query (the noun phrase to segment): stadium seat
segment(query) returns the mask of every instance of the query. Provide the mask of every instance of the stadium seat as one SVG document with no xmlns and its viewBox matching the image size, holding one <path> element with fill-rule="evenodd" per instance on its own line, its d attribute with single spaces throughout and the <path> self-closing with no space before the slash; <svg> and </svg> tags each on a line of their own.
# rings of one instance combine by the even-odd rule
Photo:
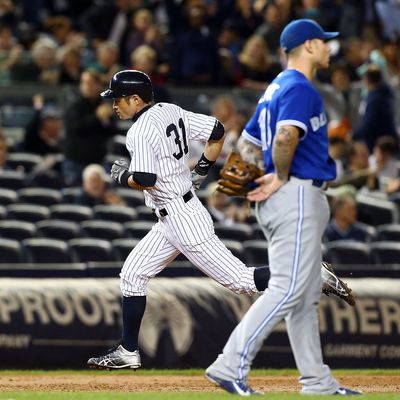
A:
<svg viewBox="0 0 400 400">
<path fill-rule="evenodd" d="M 22 168 L 24 172 L 29 173 L 37 166 L 43 162 L 43 158 L 37 154 L 27 153 L 21 153 L 15 152 L 17 153 L 9 153 L 7 159 L 7 163 L 12 169 L 17 170 Z"/>
<path fill-rule="evenodd" d="M 12 204 L 7 206 L 7 214 L 9 219 L 13 219 L 31 222 L 35 223 L 42 220 L 49 218 L 50 212 L 48 208 L 44 206 L 42 206 L 31 204 Z"/>
<path fill-rule="evenodd" d="M 138 190 L 134 190 L 127 188 L 116 188 L 115 191 L 120 197 L 124 199 L 127 205 L 134 208 L 145 205 L 144 204 L 144 196 L 142 192 Z"/>
<path fill-rule="evenodd" d="M 36 228 L 34 223 L 17 220 L 4 220 L 0 222 L 0 236 L 4 238 L 12 239 L 21 241 L 25 239 L 35 237 L 36 233 Z"/>
<path fill-rule="evenodd" d="M 127 149 L 126 148 L 126 136 L 124 135 L 116 135 L 112 138 L 111 143 L 111 145 L 110 154 L 117 155 L 121 156 L 126 158 L 129 157 L 129 153 Z"/>
<path fill-rule="evenodd" d="M 158 221 L 158 217 L 156 215 L 153 210 L 146 206 L 138 206 L 140 207 L 136 207 L 135 210 L 137 213 L 137 220 L 140 221 L 151 221 L 156 222 Z"/>
<path fill-rule="evenodd" d="M 73 204 L 59 204 L 50 207 L 51 218 L 58 219 L 66 220 L 76 222 L 81 222 L 85 220 L 91 219 L 93 215 L 92 209 L 90 207 Z"/>
<path fill-rule="evenodd" d="M 221 239 L 222 241 L 225 245 L 232 253 L 235 257 L 239 258 L 241 261 L 245 262 L 245 255 L 243 245 L 240 241 L 227 239 Z"/>
<path fill-rule="evenodd" d="M 132 222 L 127 222 L 124 224 L 125 232 L 129 237 L 136 239 L 142 239 L 151 229 L 154 225 L 154 223 L 149 221 L 130 221 Z"/>
<path fill-rule="evenodd" d="M 79 233 L 79 224 L 75 222 L 71 221 L 62 220 L 54 219 L 47 219 L 49 220 L 44 220 L 37 223 L 36 224 L 37 231 L 40 236 L 44 237 L 57 239 L 67 241 L 74 238 L 78 237 Z"/>
<path fill-rule="evenodd" d="M 124 235 L 124 228 L 122 224 L 117 222 L 97 220 L 93 220 L 89 221 L 84 221 L 80 223 L 80 230 L 81 236 L 86 236 L 86 237 L 102 239 L 112 241 L 112 240 L 122 238 Z"/>
<path fill-rule="evenodd" d="M 68 204 L 74 204 L 77 198 L 81 195 L 82 191 L 82 187 L 69 187 L 67 188 L 63 188 L 61 191 L 62 198 L 62 202 Z"/>
<path fill-rule="evenodd" d="M 19 201 L 25 203 L 36 204 L 45 206 L 49 206 L 54 205 L 60 203 L 62 199 L 62 194 L 58 191 L 53 189 L 43 188 L 26 188 L 18 190 Z"/>
<path fill-rule="evenodd" d="M 0 206 L 0 219 L 3 220 L 7 218 L 7 213 L 8 215 L 7 208 L 3 206 L 2 206 Z"/>
<path fill-rule="evenodd" d="M 324 256 L 328 262 L 336 264 L 356 264 L 354 265 L 363 264 L 367 265 L 374 263 L 370 255 L 369 246 L 368 244 L 350 240 L 340 240 L 338 241 L 330 242 L 325 244 L 326 248 L 326 252 Z"/>
<path fill-rule="evenodd" d="M 236 223 L 232 226 L 228 226 L 222 223 L 215 223 L 214 226 L 216 235 L 222 239 L 227 239 L 236 240 L 242 242 L 250 239 L 252 235 L 252 230 L 251 226 L 246 224 L 240 223 Z"/>
<path fill-rule="evenodd" d="M 376 226 L 385 224 L 396 223 L 398 222 L 398 211 L 396 205 L 390 201 L 372 197 L 364 195 L 358 195 L 356 199 L 357 201 L 357 208 L 358 214 L 357 218 L 359 221 L 369 225 Z"/>
<path fill-rule="evenodd" d="M 112 221 L 122 223 L 135 220 L 137 216 L 135 210 L 129 207 L 120 206 L 112 205 L 98 205 L 93 208 L 94 214 L 94 218 L 97 219 Z"/>
<path fill-rule="evenodd" d="M 268 256 L 268 242 L 265 240 L 248 240 L 243 243 L 244 250 L 246 263 L 253 266 L 258 265 L 268 265 L 269 261 Z"/>
<path fill-rule="evenodd" d="M 109 241 L 97 239 L 89 238 L 76 238 L 78 239 L 73 239 L 68 242 L 70 250 L 71 256 L 73 262 L 105 262 L 114 261 L 111 244 Z"/>
<path fill-rule="evenodd" d="M 16 203 L 18 200 L 18 195 L 16 191 L 11 189 L 0 188 L 0 205 L 6 206 L 7 205 Z"/>
<path fill-rule="evenodd" d="M 22 242 L 23 246 L 24 257 L 27 263 L 52 263 L 56 264 L 65 263 L 69 263 L 70 261 L 67 242 L 55 239 L 45 238 L 35 238 L 31 239 L 27 239 Z"/>
<path fill-rule="evenodd" d="M 0 187 L 2 188 L 6 188 L 16 190 L 20 189 L 24 187 L 25 175 L 24 173 L 20 171 L 7 170 L 4 170 L 0 171 Z"/>
<path fill-rule="evenodd" d="M 10 263 L 21 263 L 22 259 L 21 246 L 19 241 L 10 239 L 0 238 L 0 255 L 1 253 L 0 262 L 1 264 Z"/>
<path fill-rule="evenodd" d="M 386 225 L 382 225 L 377 228 L 377 240 L 380 241 L 393 241 L 400 242 L 400 224 L 384 224 Z"/>
<path fill-rule="evenodd" d="M 117 239 L 112 241 L 112 245 L 114 256 L 117 262 L 118 261 L 125 261 L 129 254 L 132 250 L 139 242 L 139 239 L 123 238 L 121 239 Z"/>
<path fill-rule="evenodd" d="M 371 256 L 375 264 L 400 264 L 400 243 L 396 243 L 391 241 L 382 241 L 378 242 L 370 243 L 370 248 Z"/>
<path fill-rule="evenodd" d="M 252 233 L 251 239 L 254 240 L 258 240 L 256 239 L 262 240 L 266 240 L 265 236 L 259 224 L 257 223 L 251 225 Z"/>
</svg>

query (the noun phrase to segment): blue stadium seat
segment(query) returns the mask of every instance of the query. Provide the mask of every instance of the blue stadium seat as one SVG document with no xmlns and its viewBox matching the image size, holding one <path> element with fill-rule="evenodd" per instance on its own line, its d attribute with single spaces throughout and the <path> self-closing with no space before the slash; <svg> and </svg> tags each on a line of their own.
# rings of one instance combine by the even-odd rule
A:
<svg viewBox="0 0 400 400">
<path fill-rule="evenodd" d="M 117 239 L 112 241 L 112 246 L 114 254 L 116 261 L 119 261 L 124 262 L 134 247 L 139 243 L 138 239 L 127 238 L 123 238 L 121 239 Z"/>
<path fill-rule="evenodd" d="M 7 159 L 7 163 L 12 169 L 17 170 L 21 169 L 26 173 L 32 172 L 32 170 L 43 162 L 43 158 L 37 154 L 27 153 L 19 153 L 9 153 Z"/>
<path fill-rule="evenodd" d="M 356 201 L 357 199 L 357 210 L 358 214 L 357 218 L 359 221 L 369 225 L 376 226 L 385 224 L 396 223 L 398 222 L 398 211 L 396 206 L 393 202 L 386 200 L 372 197 L 364 195 L 358 195 Z"/>
<path fill-rule="evenodd" d="M 1 264 L 12 263 L 22 263 L 22 257 L 21 246 L 19 241 L 10 239 L 0 238 L 0 252 L 1 256 L 0 261 Z"/>
<path fill-rule="evenodd" d="M 243 245 L 245 256 L 246 264 L 253 266 L 265 265 L 269 265 L 268 252 L 268 243 L 265 239 L 263 240 L 249 240 L 244 242 Z"/>
<path fill-rule="evenodd" d="M 371 256 L 375 264 L 400 264 L 400 243 L 389 241 L 381 241 L 379 242 L 375 242 L 370 244 L 370 248 Z"/>
<path fill-rule="evenodd" d="M 62 202 L 66 204 L 74 204 L 77 198 L 81 195 L 82 191 L 82 187 L 69 187 L 67 188 L 63 188 L 61 191 L 62 198 Z"/>
<path fill-rule="evenodd" d="M 98 205 L 93 208 L 94 214 L 94 218 L 97 219 L 112 221 L 122 223 L 135 220 L 137 217 L 135 210 L 129 207 L 120 206 L 112 205 Z"/>
<path fill-rule="evenodd" d="M 382 241 L 391 241 L 400 242 L 400 224 L 384 224 L 386 225 L 382 225 L 377 228 L 377 240 Z"/>
<path fill-rule="evenodd" d="M 48 207 L 31 204 L 12 204 L 7 206 L 7 215 L 9 219 L 14 219 L 19 220 L 36 223 L 37 222 L 49 218 L 50 214 Z"/>
<path fill-rule="evenodd" d="M 35 237 L 36 233 L 36 229 L 35 224 L 29 222 L 17 220 L 4 220 L 0 222 L 0 236 L 4 238 L 12 239 L 21 241 L 25 239 Z"/>
<path fill-rule="evenodd" d="M 76 222 L 81 222 L 85 220 L 91 219 L 93 215 L 93 211 L 90 207 L 74 204 L 59 204 L 50 207 L 51 218 L 56 219 L 66 220 Z"/>
<path fill-rule="evenodd" d="M 27 239 L 22 242 L 23 245 L 24 257 L 27 263 L 51 263 L 53 264 L 68 263 L 71 261 L 69 255 L 67 242 L 55 239 L 45 238 L 34 238 L 30 239 Z"/>
<path fill-rule="evenodd" d="M 0 205 L 5 206 L 7 205 L 16 203 L 18 200 L 18 195 L 16 191 L 11 189 L 0 188 Z"/>
<path fill-rule="evenodd" d="M 134 208 L 145 205 L 144 204 L 144 196 L 142 192 L 143 191 L 128 189 L 130 188 L 116 188 L 115 191 L 119 196 L 123 198 L 128 206 Z"/>
<path fill-rule="evenodd" d="M 6 188 L 14 190 L 16 190 L 20 189 L 24 187 L 25 175 L 24 173 L 20 171 L 8 170 L 0 170 L 0 187 L 2 188 Z"/>
<path fill-rule="evenodd" d="M 25 188 L 18 191 L 19 202 L 23 203 L 38 204 L 36 205 L 50 206 L 61 203 L 62 197 L 60 192 L 56 190 L 47 188 Z"/>
<path fill-rule="evenodd" d="M 36 226 L 38 234 L 43 237 L 52 238 L 67 241 L 74 238 L 78 237 L 79 233 L 79 224 L 75 222 L 71 221 L 62 220 L 56 219 L 48 219 L 36 223 Z"/>
<path fill-rule="evenodd" d="M 90 238 L 76 238 L 78 239 L 73 239 L 68 242 L 70 250 L 71 256 L 73 262 L 107 262 L 114 261 L 114 257 L 112 253 L 112 249 L 110 241 Z"/>
<path fill-rule="evenodd" d="M 97 238 L 112 241 L 112 240 L 122 238 L 124 235 L 124 228 L 122 224 L 117 222 L 97 220 L 93 220 L 89 221 L 84 221 L 80 223 L 80 228 L 81 236 L 84 236 L 92 238 Z"/>
<path fill-rule="evenodd" d="M 133 221 L 131 222 L 127 222 L 124 224 L 125 232 L 129 237 L 136 239 L 142 239 L 151 229 L 154 225 L 154 223 L 150 221 Z"/>
<path fill-rule="evenodd" d="M 222 239 L 228 239 L 235 240 L 243 242 L 243 241 L 250 240 L 253 232 L 251 226 L 246 224 L 240 223 L 236 223 L 233 225 L 228 226 L 222 223 L 215 223 L 214 226 L 216 235 Z"/>
<path fill-rule="evenodd" d="M 368 244 L 350 240 L 340 240 L 338 241 L 330 242 L 325 244 L 326 248 L 325 259 L 329 262 L 335 264 L 352 264 L 357 265 L 362 264 L 366 265 L 373 264 L 373 261 L 370 254 L 369 246 Z"/>
</svg>

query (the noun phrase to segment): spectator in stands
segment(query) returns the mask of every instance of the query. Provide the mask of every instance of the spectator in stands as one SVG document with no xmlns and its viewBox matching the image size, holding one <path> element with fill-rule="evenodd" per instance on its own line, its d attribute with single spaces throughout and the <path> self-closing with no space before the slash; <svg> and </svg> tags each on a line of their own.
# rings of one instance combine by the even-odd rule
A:
<svg viewBox="0 0 400 400">
<path fill-rule="evenodd" d="M 208 23 L 207 18 L 207 12 L 205 4 L 192 4 L 189 2 L 184 9 L 185 19 L 179 27 L 175 27 L 176 30 L 172 31 L 170 54 L 171 79 L 179 84 L 188 85 L 214 85 L 218 82 L 219 70 L 218 45 L 216 33 Z"/>
<path fill-rule="evenodd" d="M 43 156 L 56 153 L 61 153 L 61 149 L 60 145 L 62 124 L 61 115 L 53 108 L 44 107 L 44 98 L 40 95 L 35 95 L 33 98 L 33 107 L 35 111 L 31 119 L 26 128 L 26 131 L 24 139 L 19 147 L 20 150 L 25 152 L 37 154 Z"/>
<path fill-rule="evenodd" d="M 333 198 L 331 202 L 331 209 L 332 217 L 326 229 L 324 236 L 324 241 L 329 242 L 339 240 L 354 240 L 362 242 L 370 241 L 370 237 L 366 230 L 361 223 L 357 222 L 357 207 L 356 200 L 351 196 L 346 195 Z"/>
<path fill-rule="evenodd" d="M 140 46 L 146 44 L 150 46 L 158 52 L 161 52 L 164 45 L 164 36 L 159 27 L 154 24 L 152 12 L 149 10 L 144 8 L 140 8 L 131 16 L 131 27 L 128 33 L 122 58 L 126 64 L 129 64 L 129 59 L 132 52 Z"/>
<path fill-rule="evenodd" d="M 96 205 L 109 204 L 113 205 L 126 206 L 125 201 L 108 187 L 108 177 L 103 167 L 98 164 L 90 164 L 83 170 L 82 177 L 82 189 L 81 194 L 76 197 L 75 202 L 77 204 L 92 207 Z"/>
<path fill-rule="evenodd" d="M 352 37 L 344 41 L 343 46 L 344 59 L 349 72 L 350 79 L 352 82 L 360 80 L 360 77 L 356 70 L 366 61 L 366 59 L 361 51 L 363 44 L 361 39 L 357 37 Z"/>
<path fill-rule="evenodd" d="M 390 135 L 397 141 L 397 132 L 395 123 L 394 104 L 394 96 L 392 91 L 384 81 L 381 70 L 375 65 L 371 64 L 367 69 L 363 77 L 363 83 L 368 91 L 368 94 L 364 105 L 360 104 L 360 109 L 363 110 L 360 121 L 353 131 L 353 139 L 364 141 L 368 147 L 371 153 L 378 138 L 385 135 Z"/>
<path fill-rule="evenodd" d="M 9 148 L 8 144 L 5 137 L 1 131 L 0 132 L 0 171 L 3 170 L 9 169 L 9 167 L 7 165 L 8 152 Z"/>
<path fill-rule="evenodd" d="M 39 38 L 32 46 L 28 60 L 24 58 L 20 58 L 18 63 L 15 64 L 11 72 L 13 81 L 18 83 L 23 82 L 32 81 L 50 85 L 54 85 L 58 83 L 59 73 L 56 57 L 57 46 L 53 41 L 47 38 Z"/>
<path fill-rule="evenodd" d="M 79 96 L 67 105 L 64 115 L 65 137 L 65 147 L 64 149 L 65 159 L 63 163 L 63 174 L 67 185 L 80 185 L 82 172 L 86 165 L 93 163 L 101 164 L 107 151 L 107 141 L 115 132 L 112 118 L 114 113 L 111 105 L 107 102 L 101 100 L 100 93 L 103 88 L 100 75 L 96 71 L 86 70 L 81 75 L 79 88 L 80 92 Z"/>
<path fill-rule="evenodd" d="M 72 32 L 72 22 L 69 18 L 65 16 L 58 15 L 56 16 L 51 16 L 46 18 L 43 24 L 43 28 L 48 34 L 55 42 L 58 46 L 62 46 L 68 43 L 68 38 Z"/>
<path fill-rule="evenodd" d="M 375 145 L 373 150 L 373 154 L 370 158 L 370 167 L 377 172 L 376 173 L 379 185 L 379 189 L 385 193 L 389 182 L 399 176 L 398 161 L 396 158 L 398 147 L 396 142 L 393 137 L 389 136 L 381 136 L 377 141 Z"/>
<path fill-rule="evenodd" d="M 96 61 L 88 66 L 88 70 L 89 69 L 96 71 L 100 74 L 101 80 L 104 85 L 108 84 L 113 75 L 120 70 L 123 69 L 119 63 L 118 65 L 119 52 L 118 48 L 113 42 L 107 41 L 102 43 L 97 47 L 96 54 Z"/>
<path fill-rule="evenodd" d="M 336 164 L 336 176 L 337 174 L 336 180 L 341 179 L 344 174 L 344 162 L 346 150 L 346 141 L 342 137 L 338 136 L 333 136 L 329 138 L 329 155 L 332 157 Z"/>
<path fill-rule="evenodd" d="M 170 96 L 167 90 L 164 86 L 165 78 L 163 74 L 158 72 L 157 58 L 157 54 L 155 50 L 151 47 L 147 45 L 142 45 L 138 47 L 132 52 L 131 57 L 132 68 L 146 73 L 151 79 L 153 83 L 154 100 L 157 104 L 157 102 L 170 102 Z M 161 71 L 166 71 L 165 66 L 161 66 Z"/>
<path fill-rule="evenodd" d="M 268 48 L 263 38 L 257 35 L 252 35 L 246 42 L 242 51 L 239 56 L 240 68 L 240 86 L 244 88 L 260 90 L 264 90 L 269 82 L 270 82 L 283 70 L 279 63 L 273 61 Z"/>
<path fill-rule="evenodd" d="M 347 151 L 345 167 L 345 172 L 341 178 L 329 183 L 329 187 L 338 187 L 344 185 L 351 185 L 358 189 L 360 189 L 364 187 L 374 191 L 378 186 L 375 171 L 369 167 L 369 152 L 367 147 L 362 141 L 354 141 L 349 144 Z"/>
<path fill-rule="evenodd" d="M 256 35 L 262 36 L 267 45 L 269 49 L 271 54 L 277 59 L 279 58 L 280 38 L 281 33 L 286 23 L 283 16 L 282 7 L 276 2 L 271 1 L 267 3 L 265 7 L 263 12 L 264 22 L 259 26 L 255 32 Z"/>
<path fill-rule="evenodd" d="M 393 89 L 397 89 L 400 88 L 400 45 L 399 40 L 395 41 L 386 41 L 383 46 L 382 51 L 383 56 L 385 59 L 387 77 L 389 86 Z"/>
<path fill-rule="evenodd" d="M 22 46 L 17 43 L 15 38 L 13 37 L 11 28 L 4 24 L 0 23 L 0 84 L 5 84 L 10 83 L 11 79 L 11 71 L 12 67 L 16 64 L 20 57 L 23 50 Z"/>
<path fill-rule="evenodd" d="M 82 72 L 81 61 L 81 52 L 79 48 L 73 45 L 67 45 L 60 49 L 58 53 L 58 57 L 60 65 L 60 69 L 59 84 L 79 84 L 80 76 Z"/>
<path fill-rule="evenodd" d="M 83 30 L 86 32 L 90 47 L 96 49 L 103 41 L 111 41 L 117 46 L 120 52 L 119 54 L 122 55 L 129 27 L 130 16 L 132 11 L 131 0 L 113 0 L 115 1 L 101 2 L 93 2 L 91 6 L 86 10 L 81 19 Z"/>
</svg>

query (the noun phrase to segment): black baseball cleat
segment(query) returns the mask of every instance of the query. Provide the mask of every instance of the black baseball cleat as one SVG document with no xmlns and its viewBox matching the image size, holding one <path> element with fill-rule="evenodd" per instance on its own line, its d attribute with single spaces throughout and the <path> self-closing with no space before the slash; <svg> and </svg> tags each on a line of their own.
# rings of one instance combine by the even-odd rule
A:
<svg viewBox="0 0 400 400">
<path fill-rule="evenodd" d="M 87 361 L 87 365 L 89 368 L 110 370 L 111 369 L 122 369 L 126 368 L 135 370 L 141 366 L 141 360 L 139 350 L 132 352 L 126 350 L 120 345 L 110 349 L 103 355 L 96 357 L 91 358 Z"/>
<path fill-rule="evenodd" d="M 323 284 L 322 286 L 322 290 L 325 295 L 333 294 L 344 300 L 347 303 L 352 306 L 356 305 L 356 301 L 351 289 L 349 288 L 347 284 L 337 277 L 333 269 L 332 265 L 326 262 L 321 262 L 322 272 L 322 280 Z"/>
</svg>

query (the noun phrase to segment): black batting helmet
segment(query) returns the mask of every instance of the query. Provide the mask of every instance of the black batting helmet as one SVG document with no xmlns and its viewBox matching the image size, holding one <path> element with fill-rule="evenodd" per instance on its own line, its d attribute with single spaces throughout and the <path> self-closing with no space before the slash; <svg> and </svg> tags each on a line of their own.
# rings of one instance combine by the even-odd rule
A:
<svg viewBox="0 0 400 400">
<path fill-rule="evenodd" d="M 108 89 L 101 93 L 101 97 L 106 98 L 113 99 L 126 96 L 137 95 L 142 98 L 143 102 L 150 103 L 153 99 L 153 92 L 151 80 L 147 74 L 137 70 L 123 70 L 115 74 L 110 81 Z"/>
</svg>

